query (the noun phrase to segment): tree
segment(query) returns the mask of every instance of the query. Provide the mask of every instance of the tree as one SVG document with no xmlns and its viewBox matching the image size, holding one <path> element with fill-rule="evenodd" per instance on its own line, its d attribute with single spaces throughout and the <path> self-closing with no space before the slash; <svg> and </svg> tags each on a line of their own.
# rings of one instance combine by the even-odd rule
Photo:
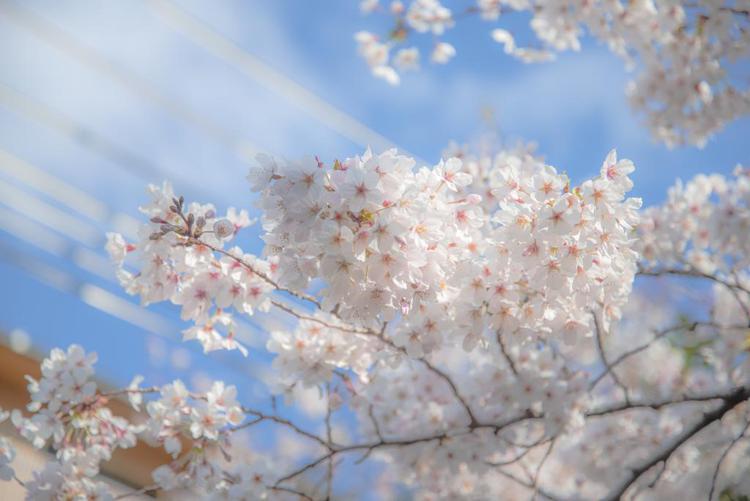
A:
<svg viewBox="0 0 750 501">
<path fill-rule="evenodd" d="M 117 449 L 132 447 L 140 436 L 162 446 L 174 459 L 153 472 L 154 484 L 134 493 L 189 488 L 206 497 L 238 499 L 330 499 L 337 496 L 337 473 L 363 462 L 380 464 L 383 479 L 410 487 L 419 498 L 662 499 L 677 498 L 741 499 L 750 492 L 747 476 L 749 375 L 750 267 L 750 170 L 738 166 L 732 178 L 702 175 L 671 188 L 665 205 L 642 210 L 640 200 L 628 197 L 634 165 L 610 152 L 596 177 L 576 185 L 524 146 L 484 156 L 456 147 L 432 168 L 392 150 L 323 163 L 317 156 L 287 162 L 260 155 L 248 178 L 262 212 L 264 255 L 249 255 L 233 242 L 250 221 L 247 212 L 230 209 L 221 217 L 212 204 L 188 203 L 167 184 L 151 187 L 138 242 L 110 233 L 107 246 L 124 289 L 148 303 L 171 301 L 193 325 L 183 335 L 206 350 L 246 350 L 235 337 L 235 317 L 273 309 L 291 317 L 294 328 L 270 332 L 266 349 L 275 355 L 272 393 L 290 398 L 295 387 L 319 387 L 326 400 L 325 433 L 316 433 L 274 411 L 268 412 L 239 403 L 235 388 L 217 380 L 207 392 L 190 391 L 180 380 L 161 387 L 142 387 L 139 375 L 126 389 L 101 390 L 93 380 L 96 357 L 79 346 L 53 350 L 43 362 L 41 380 L 28 379 L 31 402 L 25 410 L 2 413 L 33 446 L 53 449 L 56 457 L 30 479 L 17 478 L 11 466 L 15 451 L 0 437 L 0 478 L 23 483 L 31 498 L 107 499 L 113 496 L 95 475 Z M 263 425 L 285 428 L 310 445 L 311 452 L 293 460 L 257 454 L 250 456 L 234 440 L 239 431 Z M 634 281 L 658 279 L 693 286 L 705 296 L 709 306 L 689 317 L 678 314 L 677 302 L 663 304 L 632 290 Z M 113 398 L 125 398 L 148 418 L 140 425 L 113 415 L 106 404 Z M 351 412 L 360 429 L 356 437 L 337 437 L 332 425 L 337 413 Z"/>
</svg>

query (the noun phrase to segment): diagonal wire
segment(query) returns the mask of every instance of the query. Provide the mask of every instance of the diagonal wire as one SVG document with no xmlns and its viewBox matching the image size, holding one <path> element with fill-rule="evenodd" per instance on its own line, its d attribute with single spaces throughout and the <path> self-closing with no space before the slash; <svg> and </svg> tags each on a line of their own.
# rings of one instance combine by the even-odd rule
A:
<svg viewBox="0 0 750 501">
<path fill-rule="evenodd" d="M 8 20 L 22 27 L 57 50 L 66 54 L 85 66 L 105 76 L 121 85 L 137 96 L 163 109 L 175 118 L 189 124 L 216 142 L 228 148 L 243 160 L 251 160 L 259 150 L 254 144 L 226 129 L 212 119 L 189 108 L 183 103 L 172 97 L 141 77 L 119 66 L 96 51 L 81 42 L 61 28 L 28 9 L 12 2 L 2 1 L 0 5 L 0 11 Z"/>
<path fill-rule="evenodd" d="M 16 89 L 4 82 L 0 81 L 0 102 L 20 115 L 39 123 L 57 132 L 72 142 L 108 159 L 139 177 L 154 181 L 160 179 L 163 175 L 163 171 L 150 160 L 117 145 L 102 134 L 79 123 L 59 111 L 31 96 Z"/>
<path fill-rule="evenodd" d="M 279 71 L 273 68 L 204 22 L 169 0 L 147 0 L 148 5 L 153 7 L 156 13 L 194 43 L 209 53 L 235 67 L 247 76 L 285 99 L 342 136 L 361 146 L 369 146 L 377 151 L 397 147 L 394 143 L 366 125 L 328 102 Z M 428 164 L 422 160 L 417 158 L 419 163 Z M 412 155 L 401 148 L 402 153 Z"/>
</svg>

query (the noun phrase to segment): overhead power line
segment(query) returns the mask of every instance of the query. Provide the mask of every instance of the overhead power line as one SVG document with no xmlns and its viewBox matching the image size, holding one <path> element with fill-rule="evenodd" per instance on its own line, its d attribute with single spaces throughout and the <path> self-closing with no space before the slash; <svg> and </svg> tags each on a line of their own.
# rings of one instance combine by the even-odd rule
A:
<svg viewBox="0 0 750 501">
<path fill-rule="evenodd" d="M 118 145 L 103 134 L 78 122 L 34 97 L 18 90 L 0 81 L 0 103 L 19 115 L 36 122 L 58 133 L 68 140 L 115 164 L 121 169 L 147 182 L 156 182 L 175 176 L 159 164 L 124 147 Z M 215 195 L 207 192 L 205 188 L 181 176 L 177 181 L 180 187 L 205 195 Z M 65 198 L 72 201 L 89 199 L 88 195 L 79 191 L 76 195 Z M 34 177 L 42 179 L 46 174 L 37 168 Z M 29 166 L 22 166 L 22 170 L 29 170 Z M 89 217 L 96 218 L 89 213 Z"/>
<path fill-rule="evenodd" d="M 285 99 L 344 137 L 361 146 L 369 146 L 377 151 L 397 147 L 394 143 L 353 117 L 337 108 L 306 88 L 272 67 L 208 25 L 168 0 L 147 0 L 149 5 L 153 6 L 159 15 L 197 45 L 216 57 L 234 66 L 247 76 Z"/>
<path fill-rule="evenodd" d="M 186 105 L 171 97 L 143 78 L 119 66 L 81 42 L 61 28 L 43 18 L 28 8 L 20 6 L 12 2 L 4 1 L 0 3 L 0 13 L 4 14 L 11 21 L 22 27 L 57 50 L 62 51 L 83 65 L 116 82 L 141 98 L 165 110 L 176 119 L 188 123 L 216 142 L 230 149 L 240 158 L 247 161 L 251 160 L 260 149 L 249 141 L 224 128 L 212 119 L 191 109 Z"/>
<path fill-rule="evenodd" d="M 34 98 L 0 81 L 0 103 L 21 115 L 54 130 L 73 143 L 76 143 L 108 159 L 132 173 L 142 178 L 154 181 L 161 179 L 163 172 L 149 160 L 115 144 L 102 134 L 79 123 L 62 113 Z"/>
</svg>

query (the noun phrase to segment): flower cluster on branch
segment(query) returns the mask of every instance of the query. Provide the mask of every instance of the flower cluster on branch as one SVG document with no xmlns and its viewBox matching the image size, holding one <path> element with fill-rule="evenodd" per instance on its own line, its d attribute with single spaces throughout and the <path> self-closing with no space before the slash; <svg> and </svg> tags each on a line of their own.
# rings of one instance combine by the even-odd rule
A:
<svg viewBox="0 0 750 501">
<path fill-rule="evenodd" d="M 748 452 L 750 373 L 747 350 L 750 303 L 747 274 L 748 175 L 739 167 L 732 179 L 702 176 L 672 189 L 664 206 L 641 211 L 639 199 L 630 198 L 632 163 L 609 153 L 596 176 L 576 185 L 525 147 L 478 157 L 460 149 L 430 168 L 392 150 L 327 164 L 314 157 L 285 162 L 262 155 L 248 177 L 262 213 L 264 253 L 257 257 L 229 244 L 249 221 L 246 213 L 231 210 L 221 219 L 211 205 L 187 204 L 166 185 L 152 188 L 138 242 L 110 234 L 107 245 L 124 288 L 146 302 L 171 301 L 193 325 L 184 331 L 186 340 L 196 340 L 206 349 L 243 349 L 234 338 L 235 317 L 271 309 L 289 317 L 294 326 L 268 333 L 267 348 L 275 357 L 269 391 L 292 398 L 296 387 L 318 387 L 326 401 L 325 433 L 310 430 L 287 417 L 242 405 L 234 387 L 217 381 L 205 392 L 190 391 L 180 380 L 157 388 L 142 388 L 140 376 L 122 390 L 103 392 L 92 379 L 95 356 L 74 345 L 65 352 L 55 349 L 42 364 L 42 379 L 29 379 L 30 405 L 10 415 L 20 435 L 39 448 L 52 448 L 55 458 L 29 480 L 14 477 L 10 442 L 0 438 L 0 477 L 23 483 L 31 497 L 112 499 L 109 487 L 97 477 L 102 463 L 140 439 L 164 448 L 172 460 L 156 469 L 149 490 L 188 489 L 216 499 L 329 499 L 336 494 L 336 474 L 345 456 L 384 463 L 381 482 L 407 485 L 419 499 L 494 499 L 504 496 L 562 499 L 673 498 L 704 490 L 709 497 L 750 493 L 738 456 Z M 712 308 L 689 318 L 679 317 L 676 305 L 657 304 L 631 292 L 635 277 L 667 276 L 706 282 Z M 293 460 L 254 454 L 236 433 L 263 424 L 283 428 L 311 445 L 306 454 Z M 107 404 L 111 398 L 126 398 L 144 420 L 136 424 L 112 414 Z M 352 411 L 358 431 L 344 438 L 333 432 L 333 422 L 342 406 Z"/>
<path fill-rule="evenodd" d="M 701 146 L 727 123 L 750 113 L 750 88 L 733 76 L 740 61 L 746 61 L 750 53 L 750 4 L 746 0 L 707 2 L 643 0 L 625 2 L 614 0 L 478 0 L 467 6 L 464 2 L 455 12 L 437 0 L 392 1 L 387 7 L 377 0 L 363 0 L 360 7 L 364 13 L 381 12 L 393 17 L 393 29 L 383 37 L 363 30 L 355 35 L 359 52 L 367 62 L 374 75 L 396 85 L 400 82 L 399 72 L 413 71 L 419 68 L 420 50 L 417 45 L 408 45 L 417 34 L 431 33 L 434 39 L 431 62 L 445 64 L 454 56 L 457 50 L 441 38 L 447 30 L 468 15 L 478 15 L 482 20 L 502 24 L 507 16 L 530 14 L 529 25 L 539 44 L 533 47 L 519 47 L 515 39 L 520 35 L 499 27 L 491 31 L 491 38 L 501 45 L 505 53 L 526 63 L 550 61 L 558 51 L 580 50 L 582 36 L 593 36 L 624 60 L 629 68 L 639 67 L 640 71 L 626 89 L 632 107 L 645 117 L 654 137 L 668 145 L 693 144 Z"/>
</svg>

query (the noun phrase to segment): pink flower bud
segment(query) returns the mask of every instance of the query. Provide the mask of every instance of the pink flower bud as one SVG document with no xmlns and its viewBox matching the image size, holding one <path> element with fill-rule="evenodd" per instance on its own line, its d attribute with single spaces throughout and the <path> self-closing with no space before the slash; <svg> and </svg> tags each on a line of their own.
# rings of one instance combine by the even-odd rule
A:
<svg viewBox="0 0 750 501">
<path fill-rule="evenodd" d="M 481 203 L 482 199 L 481 195 L 475 194 L 471 194 L 467 196 L 467 203 L 471 205 L 477 205 Z"/>
<path fill-rule="evenodd" d="M 235 230 L 235 226 L 227 219 L 220 219 L 215 222 L 213 226 L 214 232 L 217 238 L 223 239 L 229 237 L 233 235 Z"/>
</svg>

